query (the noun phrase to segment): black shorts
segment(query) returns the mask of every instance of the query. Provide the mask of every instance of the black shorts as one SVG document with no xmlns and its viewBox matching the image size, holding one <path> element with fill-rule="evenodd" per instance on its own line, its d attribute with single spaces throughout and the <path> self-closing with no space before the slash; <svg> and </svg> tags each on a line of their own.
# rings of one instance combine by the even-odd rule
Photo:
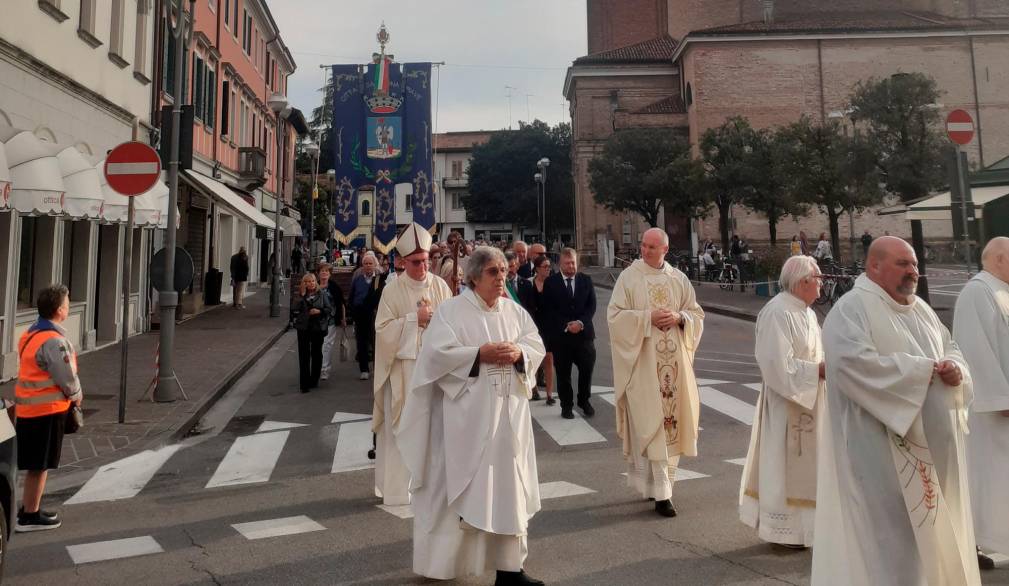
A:
<svg viewBox="0 0 1009 586">
<path fill-rule="evenodd" d="M 39 471 L 59 468 L 67 411 L 59 413 L 40 417 L 26 418 L 18 417 L 16 425 L 18 460 L 18 470 Z"/>
</svg>

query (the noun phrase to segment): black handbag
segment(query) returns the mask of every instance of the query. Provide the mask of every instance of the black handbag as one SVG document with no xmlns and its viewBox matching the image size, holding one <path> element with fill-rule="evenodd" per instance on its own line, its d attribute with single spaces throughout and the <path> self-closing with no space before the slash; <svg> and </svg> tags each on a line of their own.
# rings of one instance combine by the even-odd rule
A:
<svg viewBox="0 0 1009 586">
<path fill-rule="evenodd" d="M 83 413 L 80 407 L 77 403 L 73 403 L 67 413 L 64 431 L 65 434 L 72 434 L 78 432 L 84 425 Z"/>
</svg>

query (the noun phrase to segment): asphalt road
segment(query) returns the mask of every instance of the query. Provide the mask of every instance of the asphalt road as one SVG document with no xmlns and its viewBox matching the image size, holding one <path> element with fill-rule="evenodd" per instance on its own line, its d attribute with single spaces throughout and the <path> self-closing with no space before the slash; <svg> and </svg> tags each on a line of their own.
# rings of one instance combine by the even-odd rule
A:
<svg viewBox="0 0 1009 586">
<path fill-rule="evenodd" d="M 295 347 L 289 334 L 208 415 L 202 432 L 179 445 L 141 454 L 99 470 L 87 485 L 50 496 L 46 504 L 61 511 L 65 525 L 57 531 L 17 535 L 8 554 L 7 584 L 196 584 L 200 583 L 367 584 L 425 584 L 411 573 L 411 523 L 402 510 L 385 511 L 377 506 L 365 452 L 370 443 L 371 382 L 357 382 L 352 363 L 338 364 L 334 378 L 306 396 L 298 392 Z M 713 315 L 707 318 L 696 370 L 703 383 L 699 458 L 685 459 L 673 498 L 680 516 L 670 520 L 656 516 L 651 505 L 626 488 L 613 408 L 606 398 L 613 381 L 603 311 L 610 291 L 599 289 L 595 419 L 564 422 L 556 408 L 533 404 L 543 508 L 531 522 L 527 572 L 552 584 L 808 584 L 811 555 L 765 544 L 739 522 L 736 507 L 738 488 L 757 391 L 745 385 L 759 382 L 751 323 Z M 986 583 L 1009 583 L 1009 571 L 986 573 Z M 493 576 L 462 583 L 488 584 Z"/>
</svg>

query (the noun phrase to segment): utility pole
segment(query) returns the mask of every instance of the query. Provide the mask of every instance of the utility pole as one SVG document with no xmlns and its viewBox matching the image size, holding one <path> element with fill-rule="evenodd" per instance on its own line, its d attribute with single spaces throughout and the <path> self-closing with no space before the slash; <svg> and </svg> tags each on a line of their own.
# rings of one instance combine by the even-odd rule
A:
<svg viewBox="0 0 1009 586">
<path fill-rule="evenodd" d="M 508 129 L 511 130 L 513 117 L 512 116 L 512 98 L 513 96 L 512 91 L 518 89 L 511 86 L 506 85 L 505 88 L 506 92 L 506 96 L 508 100 L 509 114 L 509 122 Z"/>
<path fill-rule="evenodd" d="M 174 368 L 175 315 L 179 297 L 174 284 L 179 179 L 181 115 L 184 97 L 183 86 L 186 59 L 195 26 L 195 0 L 189 0 L 189 25 L 186 27 L 186 15 L 183 9 L 184 0 L 166 0 L 165 6 L 169 32 L 175 41 L 174 102 L 172 108 L 170 159 L 168 167 L 169 195 L 165 249 L 165 273 L 163 290 L 159 292 L 160 320 L 158 381 L 152 397 L 157 402 L 172 402 L 177 400 L 181 389 Z M 171 25 L 173 8 L 176 16 L 175 27 Z"/>
</svg>

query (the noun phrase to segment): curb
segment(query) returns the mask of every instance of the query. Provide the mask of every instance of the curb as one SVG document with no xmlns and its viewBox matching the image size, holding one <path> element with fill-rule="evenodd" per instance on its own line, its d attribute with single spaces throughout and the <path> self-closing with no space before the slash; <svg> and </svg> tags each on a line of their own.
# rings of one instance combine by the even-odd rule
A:
<svg viewBox="0 0 1009 586">
<path fill-rule="evenodd" d="M 189 415 L 181 424 L 175 428 L 167 438 L 166 443 L 173 443 L 182 440 L 220 398 L 224 396 L 227 392 L 248 369 L 250 365 L 263 356 L 287 331 L 286 325 L 258 347 L 244 360 L 234 367 L 228 374 L 222 383 L 205 397 L 194 412 Z"/>
</svg>

